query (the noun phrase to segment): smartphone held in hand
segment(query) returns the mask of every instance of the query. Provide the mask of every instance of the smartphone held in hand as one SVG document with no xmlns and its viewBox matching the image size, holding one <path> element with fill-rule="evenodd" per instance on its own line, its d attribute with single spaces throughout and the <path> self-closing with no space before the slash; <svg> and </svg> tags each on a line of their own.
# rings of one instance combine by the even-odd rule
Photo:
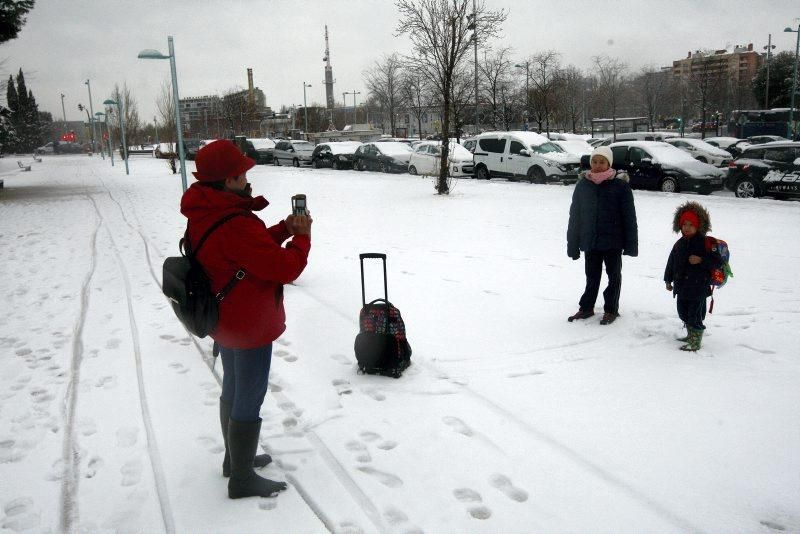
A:
<svg viewBox="0 0 800 534">
<path fill-rule="evenodd" d="M 303 216 L 307 215 L 306 202 L 306 194 L 298 194 L 293 196 L 292 197 L 292 214 L 296 216 Z"/>
</svg>

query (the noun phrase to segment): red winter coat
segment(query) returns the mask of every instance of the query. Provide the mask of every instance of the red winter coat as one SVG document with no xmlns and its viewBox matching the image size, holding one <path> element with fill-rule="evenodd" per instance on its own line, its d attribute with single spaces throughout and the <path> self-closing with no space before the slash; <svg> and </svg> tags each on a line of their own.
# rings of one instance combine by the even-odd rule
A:
<svg viewBox="0 0 800 534">
<path fill-rule="evenodd" d="M 236 284 L 220 304 L 220 320 L 210 337 L 226 348 L 248 349 L 267 345 L 279 337 L 285 329 L 285 313 L 283 305 L 283 285 L 296 279 L 304 270 L 310 248 L 310 235 L 295 235 L 285 248 L 280 245 L 291 236 L 284 221 L 269 228 L 252 212 L 262 209 L 268 204 L 263 197 L 248 198 L 195 183 L 184 194 L 181 201 L 181 212 L 188 218 L 188 236 L 191 244 L 196 245 L 206 230 L 225 215 L 237 212 L 245 214 L 233 218 L 216 229 L 205 242 L 197 257 L 211 279 L 212 289 L 216 292 L 223 288 L 240 267 L 246 271 L 246 276 Z"/>
</svg>

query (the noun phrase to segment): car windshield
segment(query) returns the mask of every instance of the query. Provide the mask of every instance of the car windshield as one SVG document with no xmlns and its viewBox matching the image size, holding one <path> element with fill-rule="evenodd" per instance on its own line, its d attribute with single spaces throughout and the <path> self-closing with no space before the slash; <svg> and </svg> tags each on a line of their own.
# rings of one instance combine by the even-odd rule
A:
<svg viewBox="0 0 800 534">
<path fill-rule="evenodd" d="M 539 145 L 531 145 L 532 150 L 537 153 L 544 153 L 565 152 L 555 144 L 551 142 L 546 142 Z"/>
<path fill-rule="evenodd" d="M 699 149 L 714 152 L 718 150 L 718 148 L 705 141 L 696 139 L 690 139 L 684 138 L 683 140 L 688 144 L 693 146 Z"/>
<path fill-rule="evenodd" d="M 650 146 L 645 147 L 644 149 L 653 156 L 658 163 L 666 164 L 679 165 L 687 163 L 693 163 L 697 161 L 686 152 L 676 147 L 665 144 L 664 145 Z"/>
<path fill-rule="evenodd" d="M 294 141 L 290 144 L 297 150 L 308 151 L 312 151 L 314 147 L 310 142 L 304 141 Z"/>
<path fill-rule="evenodd" d="M 254 139 L 250 139 L 255 149 L 267 149 L 275 147 L 275 142 L 270 139 L 266 138 L 258 138 Z"/>
<path fill-rule="evenodd" d="M 569 141 L 558 141 L 557 144 L 568 153 L 582 155 L 587 154 L 591 154 L 592 148 L 589 144 L 584 141 L 571 140 Z"/>
<path fill-rule="evenodd" d="M 405 155 L 411 153 L 411 149 L 409 145 L 405 143 L 392 141 L 390 142 L 385 142 L 375 143 L 374 147 L 377 147 L 380 152 L 387 155 Z"/>
</svg>

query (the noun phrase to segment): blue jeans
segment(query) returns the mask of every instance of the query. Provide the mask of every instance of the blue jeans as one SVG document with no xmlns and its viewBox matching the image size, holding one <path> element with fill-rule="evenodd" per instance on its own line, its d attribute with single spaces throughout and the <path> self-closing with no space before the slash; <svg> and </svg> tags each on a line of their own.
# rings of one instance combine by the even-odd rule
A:
<svg viewBox="0 0 800 534">
<path fill-rule="evenodd" d="M 272 351 L 272 344 L 252 349 L 229 349 L 220 345 L 220 350 L 223 369 L 223 379 L 221 400 L 232 406 L 231 419 L 243 423 L 260 422 L 260 409 L 267 391 Z"/>
</svg>

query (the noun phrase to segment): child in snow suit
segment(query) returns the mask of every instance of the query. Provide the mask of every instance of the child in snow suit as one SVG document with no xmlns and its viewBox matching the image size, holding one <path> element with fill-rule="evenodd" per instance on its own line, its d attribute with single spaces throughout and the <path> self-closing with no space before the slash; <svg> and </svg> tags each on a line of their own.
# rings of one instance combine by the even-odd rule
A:
<svg viewBox="0 0 800 534">
<path fill-rule="evenodd" d="M 683 204 L 676 209 L 673 220 L 673 231 L 682 233 L 681 237 L 673 246 L 668 259 L 664 275 L 667 290 L 672 291 L 677 298 L 677 309 L 679 317 L 685 324 L 687 329 L 687 336 L 678 340 L 686 343 L 680 349 L 686 351 L 696 351 L 700 348 L 705 327 L 703 323 L 706 313 L 706 299 L 711 293 L 710 284 L 711 270 L 721 265 L 721 258 L 707 246 L 706 234 L 711 228 L 710 217 L 705 208 L 697 202 L 690 201 Z"/>
</svg>

